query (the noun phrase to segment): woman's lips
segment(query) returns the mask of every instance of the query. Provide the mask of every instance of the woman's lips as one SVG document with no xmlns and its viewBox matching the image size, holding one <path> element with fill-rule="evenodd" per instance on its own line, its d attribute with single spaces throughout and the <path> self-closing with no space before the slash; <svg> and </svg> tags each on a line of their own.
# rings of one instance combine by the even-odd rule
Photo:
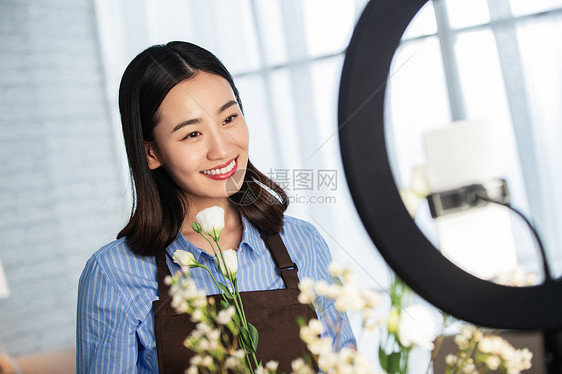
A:
<svg viewBox="0 0 562 374">
<path fill-rule="evenodd" d="M 215 180 L 222 180 L 230 178 L 236 172 L 237 168 L 237 157 L 229 162 L 224 164 L 225 166 L 218 168 L 211 169 L 200 172 L 205 176 Z M 219 174 L 216 170 L 220 170 Z"/>
</svg>

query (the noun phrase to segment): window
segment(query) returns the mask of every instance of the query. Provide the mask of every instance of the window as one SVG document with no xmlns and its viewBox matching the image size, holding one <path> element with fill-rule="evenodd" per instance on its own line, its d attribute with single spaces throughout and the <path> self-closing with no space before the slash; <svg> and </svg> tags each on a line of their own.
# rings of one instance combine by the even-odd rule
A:
<svg viewBox="0 0 562 374">
<path fill-rule="evenodd" d="M 398 184 L 404 187 L 409 185 L 413 166 L 427 163 L 421 135 L 428 130 L 445 126 L 456 120 L 483 120 L 488 124 L 496 155 L 496 160 L 509 187 L 512 199 L 512 205 L 522 210 L 534 222 L 545 245 L 554 275 L 560 276 L 562 272 L 562 232 L 558 229 L 562 220 L 562 199 L 557 191 L 562 182 L 562 170 L 557 165 L 562 156 L 559 145 L 562 135 L 560 125 L 562 117 L 561 103 L 562 49 L 562 1 L 478 0 L 435 0 L 426 4 L 406 31 L 392 65 L 387 94 L 387 137 L 394 174 Z M 528 230 L 519 218 L 512 217 L 511 221 L 520 264 L 530 270 L 539 272 L 534 242 Z M 435 225 L 426 211 L 420 213 L 417 223 L 431 240 L 436 243 Z"/>
</svg>

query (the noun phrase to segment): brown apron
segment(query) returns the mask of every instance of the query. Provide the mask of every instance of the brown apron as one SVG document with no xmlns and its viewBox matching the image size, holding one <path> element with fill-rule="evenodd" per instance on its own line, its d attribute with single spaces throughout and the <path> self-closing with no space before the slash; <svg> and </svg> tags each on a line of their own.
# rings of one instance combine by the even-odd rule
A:
<svg viewBox="0 0 562 374">
<path fill-rule="evenodd" d="M 292 261 L 288 252 L 279 234 L 268 237 L 262 236 L 276 264 L 278 272 L 288 288 L 272 290 L 241 292 L 245 313 L 248 321 L 256 327 L 259 333 L 258 348 L 256 354 L 259 362 L 266 363 L 271 359 L 279 362 L 278 372 L 291 372 L 291 361 L 299 357 L 304 357 L 308 352 L 306 346 L 299 337 L 299 327 L 297 323 L 297 317 L 302 317 L 307 321 L 317 316 L 310 306 L 301 304 L 297 299 L 300 292 L 298 288 L 299 279 L 297 274 L 298 268 Z M 182 345 L 185 339 L 195 327 L 188 314 L 177 314 L 171 306 L 171 299 L 168 293 L 169 287 L 164 282 L 164 277 L 170 274 L 164 254 L 157 256 L 158 276 L 158 288 L 160 300 L 154 300 L 153 305 L 155 324 L 155 332 L 159 369 L 159 373 L 184 373 L 185 369 L 189 367 L 189 360 L 195 353 Z M 213 295 L 218 306 L 220 307 L 220 295 Z"/>
</svg>

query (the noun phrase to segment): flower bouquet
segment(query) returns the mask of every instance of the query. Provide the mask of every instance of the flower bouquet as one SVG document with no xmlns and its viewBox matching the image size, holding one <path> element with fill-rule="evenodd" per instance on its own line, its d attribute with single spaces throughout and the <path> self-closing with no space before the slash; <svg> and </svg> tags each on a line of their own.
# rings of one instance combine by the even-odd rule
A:
<svg viewBox="0 0 562 374">
<path fill-rule="evenodd" d="M 255 353 L 257 349 L 259 334 L 257 330 L 246 318 L 237 282 L 237 260 L 236 253 L 233 249 L 222 250 L 219 241 L 220 234 L 224 226 L 224 209 L 214 206 L 198 213 L 192 225 L 193 230 L 201 235 L 210 245 L 215 255 L 214 260 L 223 279 L 217 280 L 208 267 L 198 262 L 190 252 L 177 249 L 172 259 L 182 267 L 182 271 L 165 279 L 171 287 L 172 305 L 178 312 L 190 314 L 193 321 L 197 323 L 196 327 L 184 342 L 187 347 L 197 353 L 191 361 L 188 373 L 205 372 L 254 372 L 254 367 L 263 367 L 257 360 Z M 221 293 L 220 308 L 217 309 L 213 299 L 208 300 L 204 291 L 197 289 L 195 282 L 189 278 L 189 268 L 203 268 L 208 272 Z M 268 363 L 267 367 L 276 368 L 275 363 Z"/>
<path fill-rule="evenodd" d="M 208 267 L 198 262 L 190 252 L 178 250 L 174 253 L 173 260 L 180 265 L 182 270 L 166 278 L 166 282 L 171 285 L 172 305 L 178 312 L 188 313 L 197 324 L 183 344 L 196 353 L 185 373 L 240 373 L 277 374 L 278 364 L 275 360 L 264 364 L 258 361 L 255 354 L 259 338 L 258 330 L 247 321 L 238 288 L 237 277 L 238 266 L 235 250 L 223 250 L 219 243 L 220 234 L 224 226 L 224 211 L 217 206 L 203 210 L 198 214 L 191 227 L 209 242 L 215 255 L 215 260 L 221 279 L 217 280 Z M 408 374 L 411 349 L 416 347 L 432 351 L 436 332 L 435 316 L 427 307 L 421 304 L 410 304 L 410 289 L 397 277 L 393 277 L 388 294 L 390 298 L 390 310 L 387 318 L 380 318 L 374 313 L 380 304 L 379 292 L 369 289 L 360 288 L 352 270 L 332 262 L 327 269 L 336 281 L 332 284 L 307 278 L 301 278 L 299 302 L 311 305 L 315 302 L 333 302 L 338 312 L 354 312 L 360 314 L 363 331 L 379 333 L 378 361 L 385 374 Z M 458 348 L 458 353 L 446 357 L 446 374 L 459 373 L 485 373 L 490 370 L 500 369 L 502 373 L 515 374 L 530 367 L 531 354 L 527 349 L 517 350 L 510 346 L 506 341 L 492 333 L 484 333 L 475 326 L 466 326 L 455 338 Z M 339 347 L 337 340 L 322 335 L 328 327 L 338 332 L 338 326 L 324 326 L 318 319 L 312 319 L 307 323 L 301 322 L 300 337 L 306 344 L 311 356 L 298 358 L 292 362 L 292 374 L 314 374 L 317 368 L 326 373 L 374 373 L 373 364 L 364 353 L 350 347 Z M 203 268 L 208 272 L 221 293 L 220 305 L 216 305 L 214 298 L 207 298 L 205 291 L 199 289 L 190 277 L 190 268 Z M 437 347 L 434 351 L 433 359 L 443 339 L 442 335 L 435 340 Z M 447 323 L 447 317 L 444 313 L 443 331 Z"/>
</svg>

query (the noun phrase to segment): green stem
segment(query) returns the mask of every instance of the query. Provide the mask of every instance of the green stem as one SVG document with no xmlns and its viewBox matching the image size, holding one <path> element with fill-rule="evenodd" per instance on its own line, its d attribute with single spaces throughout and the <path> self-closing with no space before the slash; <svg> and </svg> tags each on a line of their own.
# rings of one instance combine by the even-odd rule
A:
<svg viewBox="0 0 562 374">
<path fill-rule="evenodd" d="M 238 288 L 236 280 L 233 283 L 235 291 L 235 295 L 234 299 L 236 308 L 238 313 L 241 318 L 244 327 L 247 328 L 247 320 L 246 318 L 242 300 L 239 291 L 238 293 Z M 256 367 L 258 366 L 258 361 L 254 351 L 252 354 Z M 249 360 L 247 353 L 246 356 Z"/>
<path fill-rule="evenodd" d="M 215 257 L 217 257 L 217 253 L 212 243 L 203 233 L 201 230 L 200 234 L 210 245 L 213 251 Z M 219 260 L 217 263 L 218 270 L 219 268 L 219 272 L 222 275 L 225 282 L 225 286 L 227 286 L 228 285 L 226 276 L 225 276 L 223 271 L 221 269 L 221 265 Z M 222 255 L 222 251 L 219 243 L 217 239 L 215 242 L 219 249 L 219 251 Z M 223 255 L 222 257 L 221 255 L 222 261 L 222 263 L 225 264 Z"/>
<path fill-rule="evenodd" d="M 406 348 L 403 356 L 404 360 L 403 367 L 403 372 L 404 374 L 408 373 L 409 356 L 410 352 L 410 348 Z"/>
<path fill-rule="evenodd" d="M 238 293 L 238 291 L 234 283 L 235 283 L 235 278 L 230 269 L 226 264 L 224 257 L 222 248 L 220 245 L 219 241 L 217 239 L 216 243 L 219 250 L 219 254 L 222 262 L 221 263 L 225 265 L 226 269 L 227 276 L 236 293 Z M 223 275 L 224 277 L 224 272 Z M 225 281 L 226 283 L 226 278 Z"/>
<path fill-rule="evenodd" d="M 238 297 L 240 305 L 241 313 L 241 317 L 243 317 L 244 322 L 247 323 L 247 318 L 246 320 L 245 312 L 243 307 L 243 303 L 241 297 L 241 296 L 238 290 L 237 281 L 234 281 L 235 297 L 235 301 L 237 296 Z"/>
<path fill-rule="evenodd" d="M 218 239 L 214 240 L 218 248 L 219 252 L 220 260 L 217 265 L 221 274 L 222 274 L 226 285 L 226 278 L 228 278 L 233 288 L 235 306 L 239 315 L 241 318 L 243 326 L 247 329 L 247 323 L 248 323 L 246 318 L 242 300 L 238 288 L 236 278 L 232 273 L 230 269 L 226 264 L 224 257 L 223 252 Z M 216 258 L 217 254 L 213 246 L 208 238 L 201 233 L 201 234 L 207 241 L 211 246 Z M 258 364 L 257 358 L 254 351 L 252 353 L 253 358 L 257 368 Z M 224 273 L 221 269 L 221 263 L 224 264 L 227 275 L 226 277 Z M 253 372 L 248 354 L 246 356 L 251 372 Z"/>
<path fill-rule="evenodd" d="M 214 247 L 209 239 L 204 235 L 202 231 L 201 230 L 200 234 L 210 245 L 212 249 L 215 256 L 216 256 L 216 252 Z"/>
<path fill-rule="evenodd" d="M 235 297 L 233 298 L 236 310 L 241 319 L 241 322 L 244 327 L 247 327 L 247 322 L 242 303 L 241 298 L 239 299 L 236 297 L 240 297 L 239 293 L 236 292 Z"/>
<path fill-rule="evenodd" d="M 223 298 L 227 303 L 228 301 L 228 300 L 224 293 L 222 291 L 217 281 L 208 267 L 204 265 L 200 264 L 199 264 L 194 267 L 199 267 L 203 268 L 208 271 L 208 272 L 212 278 L 212 279 L 219 290 L 219 291 L 223 297 Z"/>
<path fill-rule="evenodd" d="M 247 362 L 248 366 L 252 374 L 254 373 L 250 360 L 249 356 L 246 353 L 246 357 L 245 355 Z"/>
</svg>

